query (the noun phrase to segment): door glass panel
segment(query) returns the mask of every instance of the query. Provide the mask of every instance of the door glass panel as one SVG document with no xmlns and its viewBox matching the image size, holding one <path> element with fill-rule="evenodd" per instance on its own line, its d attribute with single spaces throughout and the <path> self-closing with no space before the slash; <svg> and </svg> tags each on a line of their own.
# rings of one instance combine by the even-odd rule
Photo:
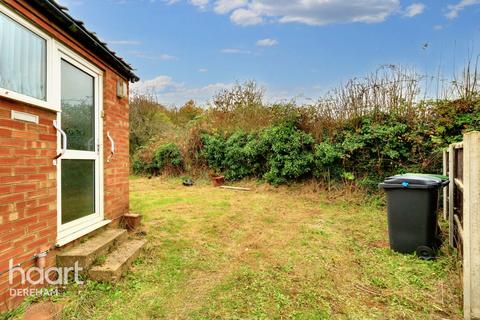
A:
<svg viewBox="0 0 480 320">
<path fill-rule="evenodd" d="M 95 213 L 95 160 L 62 160 L 61 168 L 62 180 L 61 200 L 62 202 L 62 224 L 64 224 Z"/>
<path fill-rule="evenodd" d="M 95 149 L 94 92 L 94 78 L 62 59 L 61 66 L 61 105 L 62 115 L 61 113 L 62 128 L 65 132 L 67 136 L 67 149 L 72 150 L 94 151 Z"/>
</svg>

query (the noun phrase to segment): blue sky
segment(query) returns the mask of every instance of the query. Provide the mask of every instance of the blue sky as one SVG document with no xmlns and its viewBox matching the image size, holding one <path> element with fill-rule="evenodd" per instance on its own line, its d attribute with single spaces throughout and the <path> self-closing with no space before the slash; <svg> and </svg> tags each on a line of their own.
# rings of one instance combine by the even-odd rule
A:
<svg viewBox="0 0 480 320">
<path fill-rule="evenodd" d="M 142 81 L 133 88 L 154 92 L 161 103 L 180 105 L 188 99 L 194 99 L 201 104 L 208 100 L 218 90 L 246 80 L 255 80 L 266 88 L 269 100 L 280 100 L 295 97 L 301 101 L 317 98 L 328 90 L 353 77 L 360 77 L 375 70 L 383 64 L 398 64 L 412 67 L 423 74 L 435 75 L 440 67 L 445 78 L 452 76 L 454 69 L 462 66 L 469 53 L 474 56 L 480 54 L 480 0 L 212 0 L 62 0 L 73 16 L 81 20 L 115 51 L 133 65 Z"/>
</svg>

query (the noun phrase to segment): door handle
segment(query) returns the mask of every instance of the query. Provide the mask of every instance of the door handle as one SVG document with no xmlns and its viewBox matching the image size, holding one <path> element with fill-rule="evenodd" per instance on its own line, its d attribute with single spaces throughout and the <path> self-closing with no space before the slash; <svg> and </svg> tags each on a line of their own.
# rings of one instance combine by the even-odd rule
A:
<svg viewBox="0 0 480 320">
<path fill-rule="evenodd" d="M 115 143 L 112 137 L 111 136 L 109 130 L 107 133 L 107 136 L 110 142 L 111 146 L 111 151 L 109 156 L 107 160 L 107 163 L 109 163 L 112 159 L 115 153 Z"/>
<path fill-rule="evenodd" d="M 62 136 L 63 137 L 62 142 L 62 147 L 60 153 L 56 155 L 56 156 L 53 160 L 53 165 L 57 165 L 57 160 L 66 153 L 67 147 L 67 136 L 65 132 L 59 127 L 57 125 L 57 121 L 55 120 L 53 120 L 53 126 Z"/>
</svg>

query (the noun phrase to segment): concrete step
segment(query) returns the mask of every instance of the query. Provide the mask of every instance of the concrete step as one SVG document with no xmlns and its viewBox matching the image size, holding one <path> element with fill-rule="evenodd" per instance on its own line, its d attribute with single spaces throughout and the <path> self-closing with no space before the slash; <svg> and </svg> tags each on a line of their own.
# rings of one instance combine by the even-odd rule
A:
<svg viewBox="0 0 480 320">
<path fill-rule="evenodd" d="M 126 240 L 128 234 L 126 230 L 122 229 L 108 229 L 79 244 L 62 252 L 57 255 L 57 267 L 73 267 L 78 260 L 79 267 L 86 269 L 90 268 L 96 258 L 107 254 L 112 247 Z"/>
<path fill-rule="evenodd" d="M 89 272 L 89 278 L 96 281 L 114 282 L 119 280 L 124 272 L 126 272 L 132 263 L 138 256 L 146 243 L 146 240 L 131 239 L 133 240 L 128 240 L 121 244 L 107 256 L 105 262 L 101 265 L 92 267 Z"/>
</svg>

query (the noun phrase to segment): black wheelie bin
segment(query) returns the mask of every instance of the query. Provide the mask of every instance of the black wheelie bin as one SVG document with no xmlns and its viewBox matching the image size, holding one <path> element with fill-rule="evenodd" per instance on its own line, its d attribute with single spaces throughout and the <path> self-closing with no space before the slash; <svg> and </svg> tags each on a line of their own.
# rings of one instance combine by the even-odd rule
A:
<svg viewBox="0 0 480 320">
<path fill-rule="evenodd" d="M 391 249 L 401 253 L 412 253 L 416 252 L 419 257 L 423 259 L 433 259 L 440 244 L 437 217 L 439 198 L 439 191 L 449 183 L 448 177 L 438 175 L 416 174 L 404 174 L 394 176 L 387 178 L 384 182 L 379 184 L 379 187 L 385 190 L 387 195 L 389 240 Z"/>
</svg>

